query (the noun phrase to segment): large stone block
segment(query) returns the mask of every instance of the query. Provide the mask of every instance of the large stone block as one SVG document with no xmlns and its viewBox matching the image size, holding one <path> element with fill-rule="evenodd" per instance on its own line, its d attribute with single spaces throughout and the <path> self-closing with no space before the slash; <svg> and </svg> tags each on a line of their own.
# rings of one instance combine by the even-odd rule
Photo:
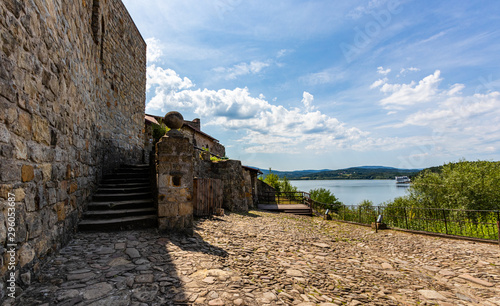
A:
<svg viewBox="0 0 500 306">
<path fill-rule="evenodd" d="M 21 160 L 26 160 L 28 157 L 28 149 L 23 139 L 18 137 L 14 137 L 12 140 L 12 142 L 14 146 L 14 158 Z"/>
<path fill-rule="evenodd" d="M 31 138 L 32 130 L 31 115 L 28 113 L 23 111 L 19 111 L 19 115 L 13 124 L 13 131 L 18 135 L 26 139 L 30 139 Z"/>
<path fill-rule="evenodd" d="M 13 162 L 7 161 L 3 161 L 3 159 L 1 164 L 0 162 L 1 175 L 3 183 L 4 182 L 15 181 L 19 181 L 21 177 L 21 166 Z"/>
<path fill-rule="evenodd" d="M 170 202 L 169 203 L 161 204 L 158 205 L 158 216 L 161 217 L 170 217 L 177 216 L 179 212 L 179 208 L 176 202 Z"/>
<path fill-rule="evenodd" d="M 35 251 L 31 246 L 29 243 L 26 243 L 22 245 L 18 252 L 19 259 L 19 263 L 21 267 L 23 267 L 34 259 L 35 255 Z"/>
<path fill-rule="evenodd" d="M 0 142 L 7 143 L 9 143 L 11 138 L 11 136 L 9 130 L 6 128 L 5 124 L 1 123 L 0 124 Z"/>
<path fill-rule="evenodd" d="M 46 163 L 38 166 L 42 173 L 44 183 L 45 182 L 50 181 L 52 176 L 52 164 Z"/>
<path fill-rule="evenodd" d="M 38 116 L 34 116 L 33 121 L 33 139 L 38 142 L 48 145 L 50 145 L 51 136 L 50 133 L 49 125 L 48 121 Z"/>
<path fill-rule="evenodd" d="M 180 202 L 179 205 L 178 214 L 181 216 L 192 215 L 193 213 L 193 203 L 191 202 Z"/>
<path fill-rule="evenodd" d="M 57 214 L 57 217 L 58 221 L 64 221 L 66 217 L 65 210 L 65 202 L 60 202 L 55 205 L 55 209 Z"/>
<path fill-rule="evenodd" d="M 21 169 L 21 176 L 22 182 L 28 182 L 34 179 L 34 170 L 33 166 L 29 165 L 23 165 Z"/>
</svg>

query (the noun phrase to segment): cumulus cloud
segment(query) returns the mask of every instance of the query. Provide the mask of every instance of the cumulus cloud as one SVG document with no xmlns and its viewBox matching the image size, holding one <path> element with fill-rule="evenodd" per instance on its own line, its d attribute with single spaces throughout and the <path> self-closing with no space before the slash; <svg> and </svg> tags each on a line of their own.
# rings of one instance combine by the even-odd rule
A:
<svg viewBox="0 0 500 306">
<path fill-rule="evenodd" d="M 314 109 L 314 106 L 312 106 L 312 103 L 314 99 L 314 96 L 311 94 L 305 91 L 303 93 L 303 97 L 302 102 L 304 105 L 306 110 L 309 111 L 310 111 Z"/>
<path fill-rule="evenodd" d="M 262 71 L 266 67 L 270 66 L 270 62 L 254 61 L 248 63 L 240 63 L 229 68 L 222 67 L 218 67 L 213 70 L 227 80 L 235 79 L 240 76 L 251 74 L 256 74 Z"/>
<path fill-rule="evenodd" d="M 386 83 L 389 80 L 386 78 L 382 79 L 379 79 L 370 85 L 370 89 L 372 89 L 380 86 Z"/>
<path fill-rule="evenodd" d="M 327 148 L 350 148 L 360 139 L 368 137 L 368 133 L 362 131 L 354 127 L 350 127 L 336 119 L 322 113 L 312 105 L 315 96 L 307 92 L 303 92 L 301 103 L 305 107 L 301 108 L 294 107 L 288 108 L 281 105 L 274 105 L 269 103 L 262 94 L 257 97 L 252 96 L 247 88 L 223 89 L 215 90 L 203 89 L 197 89 L 190 79 L 180 77 L 175 71 L 151 65 L 147 71 L 147 88 L 152 97 L 145 107 L 148 112 L 159 110 L 164 113 L 173 109 L 184 110 L 189 110 L 206 119 L 206 125 L 216 125 L 228 130 L 243 131 L 245 135 L 241 140 L 245 147 L 246 152 L 272 152 L 278 148 L 291 153 L 303 150 L 305 143 L 312 152 Z"/>
<path fill-rule="evenodd" d="M 147 67 L 146 76 L 147 77 L 146 90 L 149 91 L 153 85 L 158 88 L 162 91 L 166 91 L 179 90 L 190 88 L 195 85 L 186 77 L 182 78 L 172 69 L 164 69 L 155 65 L 151 65 Z"/>
<path fill-rule="evenodd" d="M 462 155 L 480 152 L 490 152 L 491 148 L 497 148 L 500 144 L 500 92 L 496 91 L 481 94 L 465 95 L 461 92 L 466 88 L 464 84 L 457 83 L 444 90 L 439 88 L 441 80 L 439 70 L 424 78 L 417 83 L 413 81 L 409 84 L 394 84 L 386 83 L 381 86 L 376 82 L 371 85 L 376 85 L 381 92 L 391 94 L 379 102 L 385 109 L 405 109 L 407 114 L 398 124 L 394 124 L 387 127 L 398 128 L 415 126 L 424 128 L 432 135 L 427 138 L 427 144 L 425 144 L 425 137 L 421 137 L 423 145 L 429 146 L 443 154 L 447 153 L 451 156 Z M 404 138 L 401 143 L 407 143 L 408 138 Z M 388 114 L 394 114 L 391 110 Z M 422 102 L 433 102 L 424 104 Z"/>
<path fill-rule="evenodd" d="M 413 72 L 420 71 L 420 69 L 418 68 L 412 67 L 408 67 L 410 68 L 402 68 L 399 73 L 400 75 L 404 75 L 407 72 Z"/>
<path fill-rule="evenodd" d="M 162 50 L 161 44 L 159 40 L 153 37 L 145 39 L 145 41 L 147 45 L 147 59 L 148 63 L 153 63 L 155 62 L 163 55 Z"/>
<path fill-rule="evenodd" d="M 390 95 L 380 101 L 380 104 L 387 109 L 402 109 L 406 106 L 429 101 L 437 94 L 439 85 L 442 80 L 440 77 L 440 71 L 436 70 L 433 74 L 426 77 L 417 84 L 413 81 L 409 84 L 395 84 L 385 83 L 380 89 L 380 91 Z"/>
<path fill-rule="evenodd" d="M 439 103 L 437 108 L 425 111 L 419 111 L 407 117 L 404 122 L 405 125 L 431 126 L 436 127 L 459 128 L 468 128 L 463 123 L 472 119 L 475 127 L 494 124 L 496 127 L 500 123 L 500 119 L 496 119 L 500 113 L 500 92 L 493 92 L 486 94 L 474 94 L 473 96 L 461 97 L 451 97 Z M 494 121 L 486 120 L 485 118 L 494 119 Z"/>
<path fill-rule="evenodd" d="M 391 69 L 390 68 L 383 70 L 385 69 L 381 66 L 377 68 L 377 71 L 379 74 L 386 75 L 391 72 Z"/>
</svg>

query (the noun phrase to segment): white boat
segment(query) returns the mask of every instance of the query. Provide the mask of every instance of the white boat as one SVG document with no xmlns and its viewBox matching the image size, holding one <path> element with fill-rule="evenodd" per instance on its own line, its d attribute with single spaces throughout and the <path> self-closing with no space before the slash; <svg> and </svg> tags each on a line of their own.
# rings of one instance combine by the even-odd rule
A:
<svg viewBox="0 0 500 306">
<path fill-rule="evenodd" d="M 408 185 L 412 182 L 411 181 L 408 176 L 397 176 L 396 178 L 395 176 L 396 184 L 399 186 L 410 186 Z"/>
</svg>

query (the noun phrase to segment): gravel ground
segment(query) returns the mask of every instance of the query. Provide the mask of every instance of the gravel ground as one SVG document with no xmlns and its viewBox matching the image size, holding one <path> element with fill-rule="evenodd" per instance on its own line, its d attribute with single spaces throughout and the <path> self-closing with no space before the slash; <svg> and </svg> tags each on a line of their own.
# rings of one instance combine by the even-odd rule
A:
<svg viewBox="0 0 500 306">
<path fill-rule="evenodd" d="M 245 214 L 227 214 L 222 217 L 198 220 L 194 237 L 160 234 L 155 230 L 147 230 L 101 233 L 77 233 L 74 239 L 43 267 L 40 278 L 14 300 L 7 300 L 4 305 L 245 305 L 500 305 L 500 247 L 496 245 L 439 238 L 386 230 L 377 233 L 366 227 L 307 217 L 252 211 Z"/>
</svg>

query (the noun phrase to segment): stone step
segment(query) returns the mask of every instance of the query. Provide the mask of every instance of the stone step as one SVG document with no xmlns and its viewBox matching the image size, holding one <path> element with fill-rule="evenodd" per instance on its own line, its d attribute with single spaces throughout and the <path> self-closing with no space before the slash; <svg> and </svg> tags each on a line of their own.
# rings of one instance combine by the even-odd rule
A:
<svg viewBox="0 0 500 306">
<path fill-rule="evenodd" d="M 152 194 L 149 190 L 148 192 L 139 192 L 117 193 L 104 193 L 98 192 L 93 195 L 92 200 L 94 202 L 100 202 L 114 200 L 118 201 L 123 200 L 146 199 L 150 199 L 152 198 Z"/>
<path fill-rule="evenodd" d="M 153 207 L 146 207 L 144 208 L 121 209 L 103 210 L 94 210 L 88 211 L 84 213 L 84 219 L 110 219 L 130 216 L 134 216 L 149 215 L 156 214 L 156 209 Z"/>
<path fill-rule="evenodd" d="M 150 165 L 148 164 L 124 164 L 118 169 L 124 168 L 141 169 L 149 169 L 150 167 Z"/>
<path fill-rule="evenodd" d="M 101 189 L 102 188 L 150 188 L 150 183 L 148 182 L 146 183 L 103 183 L 99 184 L 99 188 Z"/>
<path fill-rule="evenodd" d="M 148 185 L 140 186 L 126 186 L 116 185 L 113 187 L 103 187 L 101 184 L 98 189 L 96 193 L 97 194 L 114 194 L 135 193 L 150 193 L 150 188 Z"/>
<path fill-rule="evenodd" d="M 310 209 L 287 209 L 285 210 L 281 210 L 280 212 L 291 214 L 302 215 L 307 215 L 312 216 L 312 210 Z"/>
<path fill-rule="evenodd" d="M 149 177 L 134 177 L 130 178 L 122 177 L 116 177 L 114 178 L 107 178 L 103 180 L 102 179 L 102 184 L 119 184 L 138 183 L 148 183 L 150 182 Z"/>
<path fill-rule="evenodd" d="M 104 182 L 109 180 L 120 179 L 149 179 L 149 173 L 140 173 L 126 172 L 122 172 L 124 173 L 119 173 L 109 174 L 104 176 L 103 179 Z"/>
<path fill-rule="evenodd" d="M 126 200 L 116 201 L 112 200 L 101 202 L 92 202 L 88 204 L 88 211 L 95 210 L 123 209 L 144 208 L 153 207 L 153 199 L 142 199 L 140 200 Z"/>
<path fill-rule="evenodd" d="M 156 227 L 157 223 L 157 217 L 155 213 L 154 215 L 132 216 L 118 218 L 106 219 L 86 219 L 81 221 L 78 225 L 78 229 L 82 231 L 91 231 L 114 230 L 121 230 L 136 229 L 148 227 Z"/>
</svg>

